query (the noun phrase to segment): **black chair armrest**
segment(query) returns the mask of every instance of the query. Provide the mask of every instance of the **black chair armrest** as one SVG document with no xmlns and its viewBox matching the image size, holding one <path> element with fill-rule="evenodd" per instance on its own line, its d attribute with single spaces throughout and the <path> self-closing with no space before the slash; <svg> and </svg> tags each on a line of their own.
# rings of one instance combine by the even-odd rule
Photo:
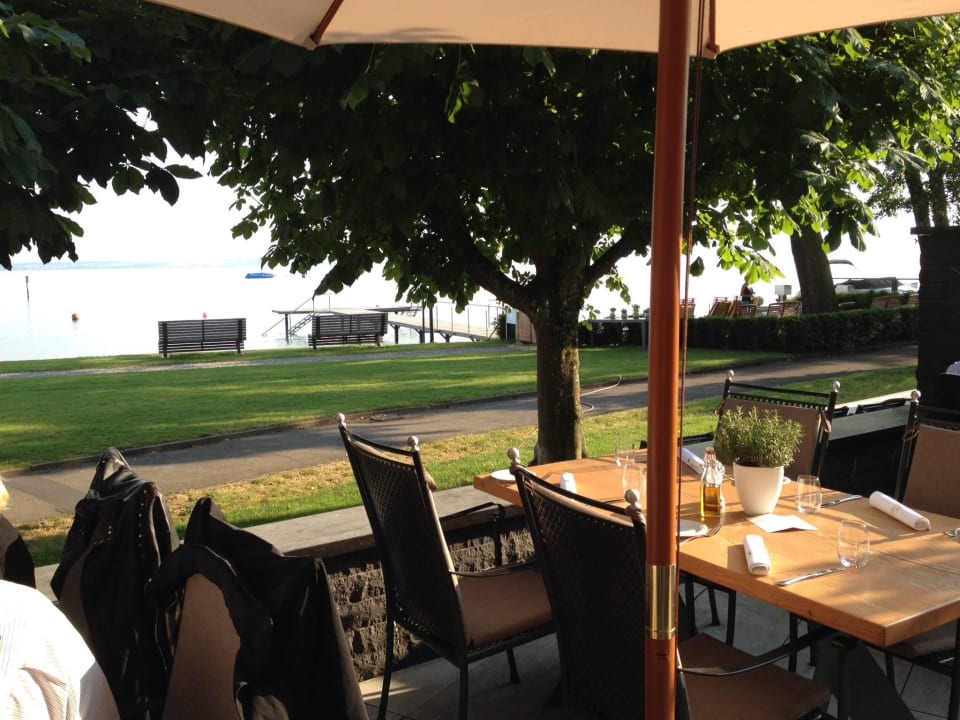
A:
<svg viewBox="0 0 960 720">
<path fill-rule="evenodd" d="M 502 565 L 483 571 L 453 571 L 453 575 L 460 577 L 486 577 L 498 575 L 508 575 L 515 572 L 524 571 L 538 568 L 538 563 L 535 557 L 527 560 L 507 565 Z"/>
<path fill-rule="evenodd" d="M 503 565 L 503 552 L 502 527 L 506 512 L 505 507 L 500 503 L 489 501 L 480 504 L 444 515 L 439 518 L 442 528 L 451 521 L 463 518 L 475 513 L 486 510 L 491 510 L 492 530 L 489 534 L 494 543 L 494 558 L 495 566 L 499 567 Z"/>
<path fill-rule="evenodd" d="M 836 633 L 830 628 L 820 626 L 801 637 L 772 649 L 760 655 L 752 657 L 749 663 L 741 666 L 693 667 L 678 667 L 678 671 L 690 675 L 719 677 L 736 675 L 757 670 L 761 668 L 779 661 Z"/>
</svg>

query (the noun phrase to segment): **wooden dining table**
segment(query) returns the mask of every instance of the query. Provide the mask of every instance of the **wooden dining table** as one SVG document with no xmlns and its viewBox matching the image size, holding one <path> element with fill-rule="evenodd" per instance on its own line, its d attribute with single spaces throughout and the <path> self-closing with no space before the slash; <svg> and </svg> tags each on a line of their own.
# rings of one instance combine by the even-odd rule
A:
<svg viewBox="0 0 960 720">
<path fill-rule="evenodd" d="M 722 486 L 726 507 L 719 533 L 679 544 L 679 569 L 781 609 L 808 621 L 835 629 L 844 635 L 880 648 L 890 646 L 914 635 L 960 619 L 960 542 L 942 532 L 960 526 L 960 519 L 929 513 L 931 531 L 917 531 L 870 505 L 866 497 L 823 508 L 815 514 L 798 515 L 795 505 L 796 483 L 786 479 L 774 515 L 798 516 L 816 529 L 795 529 L 765 532 L 742 510 L 732 478 L 726 477 Z M 562 473 L 572 473 L 579 495 L 623 505 L 623 471 L 610 456 L 531 466 L 529 470 L 548 482 L 559 484 Z M 849 569 L 786 586 L 777 585 L 778 581 L 839 565 L 837 546 L 838 527 L 843 519 L 859 519 L 867 525 L 871 543 L 869 560 L 865 567 Z M 699 476 L 681 463 L 679 519 L 699 522 Z M 475 476 L 475 487 L 507 502 L 521 504 L 516 483 L 503 471 Z M 767 575 L 750 574 L 742 545 L 747 534 L 761 535 L 769 555 L 771 569 Z M 898 707 L 880 692 L 867 699 L 876 717 L 913 717 Z M 823 503 L 846 497 L 845 493 L 823 489 Z M 883 678 L 878 670 L 871 675 L 872 683 Z M 707 518 L 702 523 L 712 527 L 718 520 Z M 641 459 L 639 465 L 642 476 L 646 468 Z M 852 717 L 868 717 L 866 710 Z"/>
<path fill-rule="evenodd" d="M 679 569 L 882 648 L 927 630 L 960 619 L 960 541 L 943 535 L 943 531 L 960 525 L 960 519 L 927 513 L 933 529 L 919 532 L 871 506 L 867 497 L 820 509 L 819 513 L 799 516 L 817 529 L 764 532 L 742 510 L 731 477 L 722 483 L 726 507 L 721 531 L 715 535 L 680 544 Z M 534 466 L 529 469 L 543 479 L 558 484 L 562 473 L 573 473 L 578 494 L 623 505 L 622 471 L 613 458 L 601 457 Z M 868 527 L 871 549 L 868 565 L 783 587 L 776 584 L 779 580 L 839 565 L 836 546 L 840 520 L 861 519 Z M 699 522 L 699 481 L 694 472 L 682 464 L 679 518 Z M 768 575 L 758 576 L 749 573 L 742 547 L 746 534 L 762 535 L 772 565 Z M 475 488 L 517 505 L 521 501 L 515 482 L 484 474 L 475 477 Z M 774 514 L 795 516 L 795 483 L 786 481 Z M 846 496 L 824 488 L 823 503 Z M 639 463 L 642 475 L 646 465 Z"/>
</svg>

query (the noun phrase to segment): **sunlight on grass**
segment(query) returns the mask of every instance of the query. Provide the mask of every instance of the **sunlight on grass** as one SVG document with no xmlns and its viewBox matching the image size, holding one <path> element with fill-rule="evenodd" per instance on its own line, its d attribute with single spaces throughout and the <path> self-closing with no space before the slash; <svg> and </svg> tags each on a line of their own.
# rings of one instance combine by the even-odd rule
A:
<svg viewBox="0 0 960 720">
<path fill-rule="evenodd" d="M 349 463 L 342 461 L 262 476 L 253 480 L 169 495 L 166 500 L 181 537 L 191 511 L 199 498 L 209 496 L 217 503 L 231 522 L 242 527 L 267 523 L 359 505 L 360 499 Z M 442 490 L 472 484 L 475 475 L 507 467 L 507 449 L 519 447 L 523 461 L 530 461 L 536 439 L 536 426 L 523 426 L 518 428 L 448 438 L 421 446 L 424 462 Z M 647 410 L 642 409 L 585 417 L 584 424 L 585 443 L 592 456 L 612 455 L 617 437 L 627 437 L 638 443 L 647 438 Z M 915 368 L 908 367 L 848 375 L 842 378 L 841 397 L 852 401 L 912 389 L 915 385 Z M 62 516 L 20 527 L 37 565 L 58 562 L 64 538 L 72 522 L 72 516 Z M 715 410 L 720 400 L 719 395 L 686 404 L 682 434 L 686 436 L 712 432 L 716 424 Z M 788 386 L 823 391 L 823 381 Z"/>
</svg>

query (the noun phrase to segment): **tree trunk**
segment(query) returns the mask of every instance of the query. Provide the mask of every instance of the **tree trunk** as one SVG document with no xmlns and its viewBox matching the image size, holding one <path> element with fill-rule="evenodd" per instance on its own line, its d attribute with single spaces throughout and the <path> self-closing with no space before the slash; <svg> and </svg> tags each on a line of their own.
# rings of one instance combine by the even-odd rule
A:
<svg viewBox="0 0 960 720">
<path fill-rule="evenodd" d="M 950 225 L 948 209 L 948 205 L 944 183 L 944 172 L 942 168 L 936 168 L 929 171 L 928 178 L 929 195 L 934 227 L 942 228 Z"/>
<path fill-rule="evenodd" d="M 904 176 L 910 199 L 910 203 L 917 227 L 924 228 L 931 226 L 931 216 L 929 199 L 925 191 L 922 176 L 916 172 L 906 172 Z"/>
<path fill-rule="evenodd" d="M 822 247 L 822 238 L 818 232 L 807 226 L 801 225 L 798 233 L 791 236 L 791 247 L 800 286 L 804 314 L 831 312 L 837 311 L 837 300 L 828 258 Z"/>
<path fill-rule="evenodd" d="M 537 336 L 538 440 L 534 461 L 539 464 L 585 457 L 580 391 L 578 337 L 579 314 L 581 302 L 578 298 L 564 298 L 563 302 L 548 303 L 531 317 Z"/>
</svg>

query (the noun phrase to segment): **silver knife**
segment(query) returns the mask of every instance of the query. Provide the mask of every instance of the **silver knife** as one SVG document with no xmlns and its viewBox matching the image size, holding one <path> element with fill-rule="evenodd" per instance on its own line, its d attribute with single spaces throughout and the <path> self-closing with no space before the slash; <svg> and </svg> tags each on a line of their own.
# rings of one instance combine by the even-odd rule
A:
<svg viewBox="0 0 960 720">
<path fill-rule="evenodd" d="M 863 495 L 852 495 L 837 499 L 824 503 L 823 503 L 821 507 L 829 507 L 841 504 L 853 500 L 862 499 Z"/>
<path fill-rule="evenodd" d="M 787 586 L 798 582 L 839 572 L 845 570 L 846 568 L 842 566 L 830 568 L 820 570 L 810 573 L 783 580 L 779 581 L 776 585 L 780 586 Z"/>
</svg>

